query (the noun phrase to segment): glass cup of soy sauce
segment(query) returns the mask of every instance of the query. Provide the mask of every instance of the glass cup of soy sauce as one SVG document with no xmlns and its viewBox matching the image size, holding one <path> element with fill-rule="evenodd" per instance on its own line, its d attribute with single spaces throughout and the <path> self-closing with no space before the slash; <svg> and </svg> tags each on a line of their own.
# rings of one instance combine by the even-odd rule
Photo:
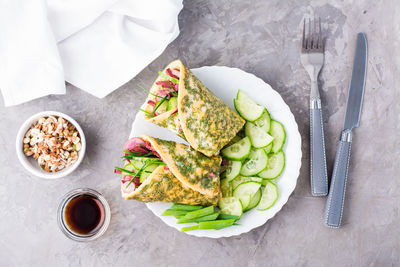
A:
<svg viewBox="0 0 400 267">
<path fill-rule="evenodd" d="M 105 198 L 97 191 L 87 188 L 79 188 L 71 191 L 65 195 L 59 205 L 57 215 L 57 220 L 60 228 L 67 237 L 76 241 L 91 241 L 103 235 L 109 224 L 111 215 L 110 208 Z"/>
</svg>

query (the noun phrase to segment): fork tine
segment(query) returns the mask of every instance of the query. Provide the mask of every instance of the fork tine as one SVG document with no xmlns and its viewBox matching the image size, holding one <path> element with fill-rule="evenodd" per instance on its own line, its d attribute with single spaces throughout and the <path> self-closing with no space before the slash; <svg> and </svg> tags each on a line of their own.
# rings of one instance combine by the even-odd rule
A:
<svg viewBox="0 0 400 267">
<path fill-rule="evenodd" d="M 322 49 L 322 40 L 321 33 L 322 35 L 321 30 L 321 21 L 320 16 L 318 20 L 319 28 L 318 43 L 318 48 L 321 49 Z"/>
<path fill-rule="evenodd" d="M 302 52 L 305 53 L 310 53 L 323 52 L 323 38 L 321 28 L 321 19 L 319 16 L 317 20 L 315 17 L 312 21 L 310 17 L 308 20 L 308 23 L 306 18 L 304 18 L 303 22 L 302 43 Z"/>
<path fill-rule="evenodd" d="M 307 49 L 311 49 L 312 48 L 311 45 L 311 20 L 309 17 L 308 29 L 309 27 L 308 32 L 307 47 Z"/>
<path fill-rule="evenodd" d="M 306 49 L 305 33 L 305 21 L 306 19 L 304 18 L 303 24 L 303 28 L 302 43 L 302 49 Z"/>
<path fill-rule="evenodd" d="M 314 49 L 316 48 L 316 23 L 315 18 L 312 23 L 313 25 L 313 29 L 312 40 L 312 44 L 311 48 Z"/>
</svg>

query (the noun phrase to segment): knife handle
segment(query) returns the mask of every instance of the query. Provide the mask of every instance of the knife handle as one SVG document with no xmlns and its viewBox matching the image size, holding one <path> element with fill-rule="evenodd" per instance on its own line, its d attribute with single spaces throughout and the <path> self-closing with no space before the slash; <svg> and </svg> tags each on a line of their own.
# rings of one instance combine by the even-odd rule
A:
<svg viewBox="0 0 400 267">
<path fill-rule="evenodd" d="M 342 218 L 345 195 L 348 172 L 350 157 L 351 148 L 352 136 L 351 130 L 343 130 L 337 149 L 330 187 L 328 198 L 326 205 L 325 212 L 325 225 L 329 227 L 336 228 L 340 227 Z"/>
<path fill-rule="evenodd" d="M 314 196 L 326 196 L 328 193 L 328 183 L 326 161 L 325 147 L 324 138 L 323 123 L 321 105 L 321 100 L 318 98 L 311 98 L 310 103 L 310 152 L 311 156 L 310 165 L 310 176 L 311 194 Z"/>
</svg>

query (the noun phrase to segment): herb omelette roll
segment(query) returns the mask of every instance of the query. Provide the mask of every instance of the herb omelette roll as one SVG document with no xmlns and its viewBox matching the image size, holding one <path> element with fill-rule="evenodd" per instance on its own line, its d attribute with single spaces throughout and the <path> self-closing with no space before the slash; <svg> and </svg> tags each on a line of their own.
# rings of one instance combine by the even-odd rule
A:
<svg viewBox="0 0 400 267">
<path fill-rule="evenodd" d="M 211 157 L 207 157 L 193 149 L 189 146 L 171 141 L 167 141 L 147 136 L 135 137 L 128 140 L 124 147 L 124 154 L 123 158 L 126 163 L 123 168 L 115 167 L 115 172 L 122 174 L 121 188 L 122 196 L 127 199 L 134 199 L 146 202 L 173 202 L 187 204 L 216 205 L 221 196 L 219 177 L 219 173 L 221 165 L 221 157 L 217 156 Z"/>
<path fill-rule="evenodd" d="M 164 168 L 164 166 L 158 166 L 147 179 L 134 190 L 131 190 L 134 185 L 129 185 L 127 189 L 123 180 L 121 183 L 121 189 L 123 197 L 128 200 L 135 200 L 145 202 L 170 202 L 193 205 L 202 205 L 207 206 L 212 205 L 216 206 L 220 197 L 217 196 L 213 197 L 208 197 L 183 185 L 169 170 Z"/>
<path fill-rule="evenodd" d="M 174 132 L 184 139 L 196 150 L 201 152 L 207 156 L 217 155 L 222 147 L 228 143 L 244 125 L 245 121 L 207 88 L 194 75 L 179 59 L 172 62 L 161 72 L 151 88 L 143 110 L 146 120 L 168 129 Z"/>
</svg>

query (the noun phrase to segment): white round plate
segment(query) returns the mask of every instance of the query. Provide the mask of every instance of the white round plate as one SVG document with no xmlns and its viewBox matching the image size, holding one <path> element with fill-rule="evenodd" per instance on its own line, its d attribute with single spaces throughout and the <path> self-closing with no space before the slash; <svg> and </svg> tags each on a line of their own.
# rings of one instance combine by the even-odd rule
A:
<svg viewBox="0 0 400 267">
<path fill-rule="evenodd" d="M 259 104 L 265 106 L 270 113 L 272 118 L 280 122 L 284 125 L 286 132 L 286 140 L 284 148 L 286 159 L 285 169 L 276 181 L 278 188 L 279 196 L 276 202 L 270 209 L 263 211 L 259 211 L 255 208 L 243 214 L 237 225 L 219 230 L 199 230 L 184 232 L 190 235 L 214 238 L 227 237 L 242 234 L 264 224 L 278 212 L 284 205 L 295 188 L 301 165 L 301 139 L 295 119 L 289 108 L 280 95 L 267 84 L 263 81 L 252 74 L 247 73 L 239 69 L 217 66 L 208 66 L 192 70 L 196 77 L 204 83 L 204 85 L 220 98 L 230 107 L 234 110 L 233 104 L 233 100 L 236 96 L 238 89 L 242 90 L 246 93 Z M 187 144 L 185 141 L 168 130 L 151 123 L 145 121 L 141 112 L 138 112 L 132 127 L 131 137 L 145 134 L 155 137 Z M 191 224 L 177 224 L 176 219 L 172 216 L 160 216 L 164 211 L 170 207 L 171 203 L 146 203 L 147 207 L 157 216 L 168 225 L 179 230 L 184 226 L 193 225 Z"/>
</svg>

